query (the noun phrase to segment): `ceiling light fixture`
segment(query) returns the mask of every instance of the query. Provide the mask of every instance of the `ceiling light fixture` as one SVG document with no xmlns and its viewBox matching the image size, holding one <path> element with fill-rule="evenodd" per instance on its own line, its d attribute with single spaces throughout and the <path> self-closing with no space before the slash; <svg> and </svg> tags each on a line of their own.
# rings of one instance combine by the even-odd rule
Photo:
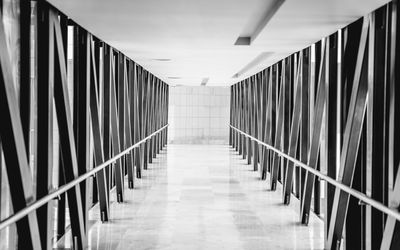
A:
<svg viewBox="0 0 400 250">
<path fill-rule="evenodd" d="M 173 59 L 165 58 L 157 58 L 152 60 L 157 61 L 167 62 L 172 60 Z"/>
<path fill-rule="evenodd" d="M 261 19 L 255 26 L 248 29 L 252 31 L 248 32 L 252 35 L 248 36 L 239 36 L 234 44 L 235 45 L 244 45 L 248 46 L 252 44 L 257 37 L 266 26 L 273 16 L 274 16 L 281 6 L 285 1 L 286 0 L 274 0 L 270 7 L 268 8 L 264 14 Z"/>
<path fill-rule="evenodd" d="M 201 84 L 201 86 L 205 86 L 208 82 L 209 81 L 209 77 L 205 77 L 207 78 L 203 78 Z"/>
<path fill-rule="evenodd" d="M 259 64 L 273 54 L 275 53 L 273 52 L 263 52 L 261 53 L 246 65 L 239 71 L 231 77 L 234 78 L 238 78 L 242 75 L 250 70 Z"/>
<path fill-rule="evenodd" d="M 238 46 L 242 45 L 249 46 L 251 43 L 251 37 L 238 37 L 235 43 L 233 44 Z"/>
</svg>

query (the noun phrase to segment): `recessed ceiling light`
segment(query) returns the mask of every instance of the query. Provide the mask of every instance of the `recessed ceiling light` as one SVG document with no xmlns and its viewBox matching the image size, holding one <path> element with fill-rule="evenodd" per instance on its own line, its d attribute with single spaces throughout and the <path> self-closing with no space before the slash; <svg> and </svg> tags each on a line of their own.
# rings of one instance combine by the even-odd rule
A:
<svg viewBox="0 0 400 250">
<path fill-rule="evenodd" d="M 169 77 L 167 78 L 169 79 L 181 79 L 181 77 L 171 76 Z"/>
<path fill-rule="evenodd" d="M 204 86 L 208 83 L 209 79 L 208 77 L 204 78 L 203 77 L 201 84 L 201 86 Z"/>
<path fill-rule="evenodd" d="M 170 61 L 173 59 L 165 58 L 157 58 L 152 60 L 156 61 L 160 61 L 165 62 Z"/>
</svg>

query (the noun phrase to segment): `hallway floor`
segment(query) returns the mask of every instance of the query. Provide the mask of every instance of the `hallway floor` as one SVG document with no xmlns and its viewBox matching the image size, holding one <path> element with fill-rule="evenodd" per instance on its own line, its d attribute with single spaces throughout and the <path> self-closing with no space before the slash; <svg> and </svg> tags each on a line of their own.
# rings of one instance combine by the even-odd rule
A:
<svg viewBox="0 0 400 250">
<path fill-rule="evenodd" d="M 99 220 L 98 209 L 94 208 L 90 213 L 90 217 L 94 224 L 89 228 L 89 249 L 199 249 L 246 249 L 250 250 L 263 249 L 323 249 L 323 223 L 318 217 L 312 216 L 308 227 L 299 224 L 299 202 L 293 198 L 290 206 L 282 205 L 280 186 L 276 192 L 268 192 L 268 183 L 260 181 L 257 172 L 251 171 L 252 167 L 227 145 L 168 145 L 143 174 L 143 179 L 135 181 L 136 189 L 132 190 L 125 189 L 125 201 L 122 205 L 115 202 L 114 194 L 111 198 L 111 222 L 102 224 Z"/>
</svg>

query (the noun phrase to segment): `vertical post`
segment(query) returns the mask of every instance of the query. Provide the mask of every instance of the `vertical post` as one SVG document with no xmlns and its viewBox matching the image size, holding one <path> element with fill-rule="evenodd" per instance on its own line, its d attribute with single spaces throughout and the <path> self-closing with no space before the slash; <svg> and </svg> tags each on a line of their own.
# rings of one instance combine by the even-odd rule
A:
<svg viewBox="0 0 400 250">
<path fill-rule="evenodd" d="M 254 79 L 253 84 L 254 85 L 252 89 L 253 90 L 252 94 L 253 118 L 253 124 L 252 128 L 253 132 L 253 136 L 258 139 L 258 126 L 259 128 L 258 121 L 258 111 L 257 113 L 259 97 L 258 95 L 259 91 L 258 86 L 257 76 L 256 75 L 252 78 Z M 258 171 L 259 154 L 259 146 L 257 142 L 253 140 L 253 169 L 254 171 Z"/>
<path fill-rule="evenodd" d="M 310 141 L 309 137 L 311 129 L 310 114 L 310 99 L 309 92 L 310 94 L 311 72 L 311 47 L 307 47 L 303 53 L 302 84 L 302 96 L 301 113 L 302 117 L 301 120 L 300 143 L 300 161 L 307 164 L 309 150 L 310 146 Z M 305 180 L 306 172 L 304 169 L 301 169 L 299 175 L 299 196 L 300 202 L 302 202 L 303 192 Z"/>
<path fill-rule="evenodd" d="M 118 57 L 113 55 L 112 49 L 110 47 L 111 70 L 110 93 L 110 113 L 111 133 L 112 147 L 113 151 L 113 155 L 117 155 L 121 152 L 120 145 L 119 130 L 119 126 L 123 126 L 123 124 L 119 124 L 118 114 L 117 107 L 117 97 L 116 93 L 117 93 L 116 87 L 117 81 L 116 83 L 118 71 L 115 70 L 117 66 L 118 62 Z M 115 164 L 115 180 L 117 200 L 121 204 L 124 200 L 124 174 L 123 167 L 121 159 L 118 159 Z"/>
<path fill-rule="evenodd" d="M 384 156 L 384 146 L 385 136 L 384 132 L 385 120 L 385 101 L 386 97 L 385 92 L 387 82 L 386 81 L 385 73 L 387 69 L 386 58 L 385 53 L 387 49 L 386 44 L 386 24 L 387 6 L 379 9 L 371 16 L 368 53 L 368 92 L 367 117 L 367 143 L 366 166 L 366 194 L 374 199 L 383 203 L 384 199 L 383 194 L 385 161 Z M 384 214 L 370 206 L 366 206 L 366 217 L 365 245 L 366 249 L 379 249 L 383 234 Z"/>
<path fill-rule="evenodd" d="M 143 89 L 142 82 L 143 82 L 142 69 L 140 66 L 137 66 L 136 69 L 137 74 L 135 78 L 136 79 L 135 86 L 135 103 L 136 107 L 135 110 L 137 111 L 135 117 L 136 122 L 135 123 L 136 142 L 140 141 L 142 137 L 142 130 L 143 126 L 142 117 L 143 113 L 142 109 L 143 105 L 142 98 L 143 92 L 142 94 Z M 136 149 L 136 170 L 137 178 L 141 178 L 141 174 L 143 165 L 143 144 Z"/>
<path fill-rule="evenodd" d="M 119 146 L 121 151 L 126 148 L 125 137 L 126 139 L 125 130 L 125 99 L 126 95 L 125 82 L 125 69 L 124 65 L 125 57 L 121 52 L 117 52 L 115 58 L 116 70 L 115 75 L 116 73 L 116 80 L 115 84 L 117 101 L 117 112 L 119 121 L 118 122 L 118 128 Z M 126 163 L 126 154 L 120 158 L 122 170 L 122 179 L 125 175 Z"/>
<path fill-rule="evenodd" d="M 126 90 L 124 94 L 125 99 L 124 103 L 125 109 L 125 122 L 124 124 L 126 147 L 129 147 L 133 145 L 132 142 L 131 128 L 130 105 L 131 99 L 129 98 L 130 94 L 130 91 L 133 86 L 129 86 L 131 82 L 130 79 L 129 75 L 131 69 L 129 65 L 130 60 L 125 59 L 124 62 L 124 85 Z M 131 150 L 126 156 L 126 164 L 128 176 L 128 188 L 133 189 L 134 187 L 134 168 L 133 155 L 133 151 Z"/>
<path fill-rule="evenodd" d="M 339 113 L 337 102 L 340 101 L 338 93 L 338 43 L 338 32 L 329 37 L 328 45 L 327 62 L 329 65 L 327 75 L 328 76 L 327 83 L 327 94 L 326 111 L 327 109 L 326 117 L 325 130 L 327 134 L 326 139 L 327 139 L 326 143 L 327 147 L 326 149 L 327 159 L 327 175 L 336 180 L 337 169 L 339 169 L 338 163 L 340 159 L 340 155 L 338 155 L 338 149 L 339 139 L 337 133 L 338 129 L 337 119 L 338 121 L 338 111 Z M 327 236 L 332 210 L 334 193 L 335 191 L 335 187 L 327 182 L 326 192 L 325 190 L 326 204 L 325 232 Z"/>
<path fill-rule="evenodd" d="M 74 118 L 73 120 L 74 134 L 78 164 L 78 176 L 86 173 L 88 169 L 90 156 L 89 141 L 89 101 L 90 95 L 89 95 L 90 73 L 89 75 L 90 65 L 89 56 L 90 51 L 88 48 L 90 45 L 89 39 L 90 35 L 84 30 L 75 24 L 74 29 L 74 55 L 73 59 L 74 71 L 74 85 L 73 112 Z M 85 230 L 86 230 L 88 210 L 89 206 L 87 197 L 88 193 L 88 181 L 80 182 L 81 195 Z"/>
<path fill-rule="evenodd" d="M 104 159 L 107 160 L 111 158 L 111 151 L 110 122 L 111 117 L 110 108 L 110 94 L 111 72 L 110 74 L 111 66 L 111 58 L 110 49 L 107 44 L 103 44 L 103 89 L 103 143 Z M 106 174 L 107 192 L 111 189 L 111 176 L 112 165 L 106 167 Z"/>
<path fill-rule="evenodd" d="M 49 49 L 54 46 L 53 37 L 49 36 L 53 33 L 49 21 L 49 11 L 48 4 L 43 1 L 37 1 L 37 55 L 41 55 L 37 58 L 37 134 L 37 157 L 36 162 L 38 166 L 36 176 L 36 198 L 39 199 L 47 195 L 52 182 L 53 162 L 53 82 L 49 79 L 52 68 L 49 62 Z M 45 204 L 36 211 L 38 218 L 40 238 L 43 249 L 51 249 L 51 235 L 52 229 L 51 216 L 52 208 L 50 204 Z"/>
<path fill-rule="evenodd" d="M 31 2 L 29 1 L 20 1 L 20 14 L 19 12 L 20 36 L 19 44 L 20 52 L 20 78 L 19 76 L 20 84 L 20 114 L 23 128 L 24 138 L 27 153 L 29 154 L 29 148 L 30 120 L 31 116 L 30 112 L 31 104 L 31 100 L 30 65 L 30 59 L 31 61 L 30 52 L 30 44 L 31 36 L 30 38 Z"/>
<path fill-rule="evenodd" d="M 252 102 L 253 102 L 251 94 L 252 92 L 252 84 L 251 79 L 246 79 L 245 81 L 247 86 L 246 90 L 246 94 L 247 98 L 246 101 L 246 116 L 245 120 L 246 124 L 246 133 L 251 134 L 252 132 L 252 124 L 253 120 L 252 115 Z M 253 153 L 252 142 L 250 138 L 249 137 L 245 137 L 247 148 L 247 152 L 246 150 L 247 156 L 247 164 L 250 165 L 253 157 Z"/>
</svg>

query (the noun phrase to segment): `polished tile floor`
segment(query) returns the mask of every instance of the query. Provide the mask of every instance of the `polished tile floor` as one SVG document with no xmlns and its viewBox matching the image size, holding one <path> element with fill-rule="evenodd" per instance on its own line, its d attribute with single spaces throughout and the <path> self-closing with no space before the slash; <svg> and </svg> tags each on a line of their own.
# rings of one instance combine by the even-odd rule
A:
<svg viewBox="0 0 400 250">
<path fill-rule="evenodd" d="M 251 167 L 232 149 L 226 145 L 215 146 L 205 145 L 168 145 L 145 172 L 142 179 L 135 182 L 136 189 L 125 191 L 125 203 L 117 204 L 113 195 L 111 206 L 111 222 L 102 224 L 99 220 L 98 209 L 94 208 L 90 213 L 90 219 L 93 223 L 89 231 L 89 249 L 214 249 L 246 249 L 250 250 L 263 249 L 323 249 L 323 223 L 319 218 L 312 216 L 308 227 L 298 224 L 298 203 L 294 198 L 290 207 L 281 204 L 281 189 L 274 192 L 267 191 L 267 182 L 259 181 L 257 172 L 251 171 Z"/>
</svg>

